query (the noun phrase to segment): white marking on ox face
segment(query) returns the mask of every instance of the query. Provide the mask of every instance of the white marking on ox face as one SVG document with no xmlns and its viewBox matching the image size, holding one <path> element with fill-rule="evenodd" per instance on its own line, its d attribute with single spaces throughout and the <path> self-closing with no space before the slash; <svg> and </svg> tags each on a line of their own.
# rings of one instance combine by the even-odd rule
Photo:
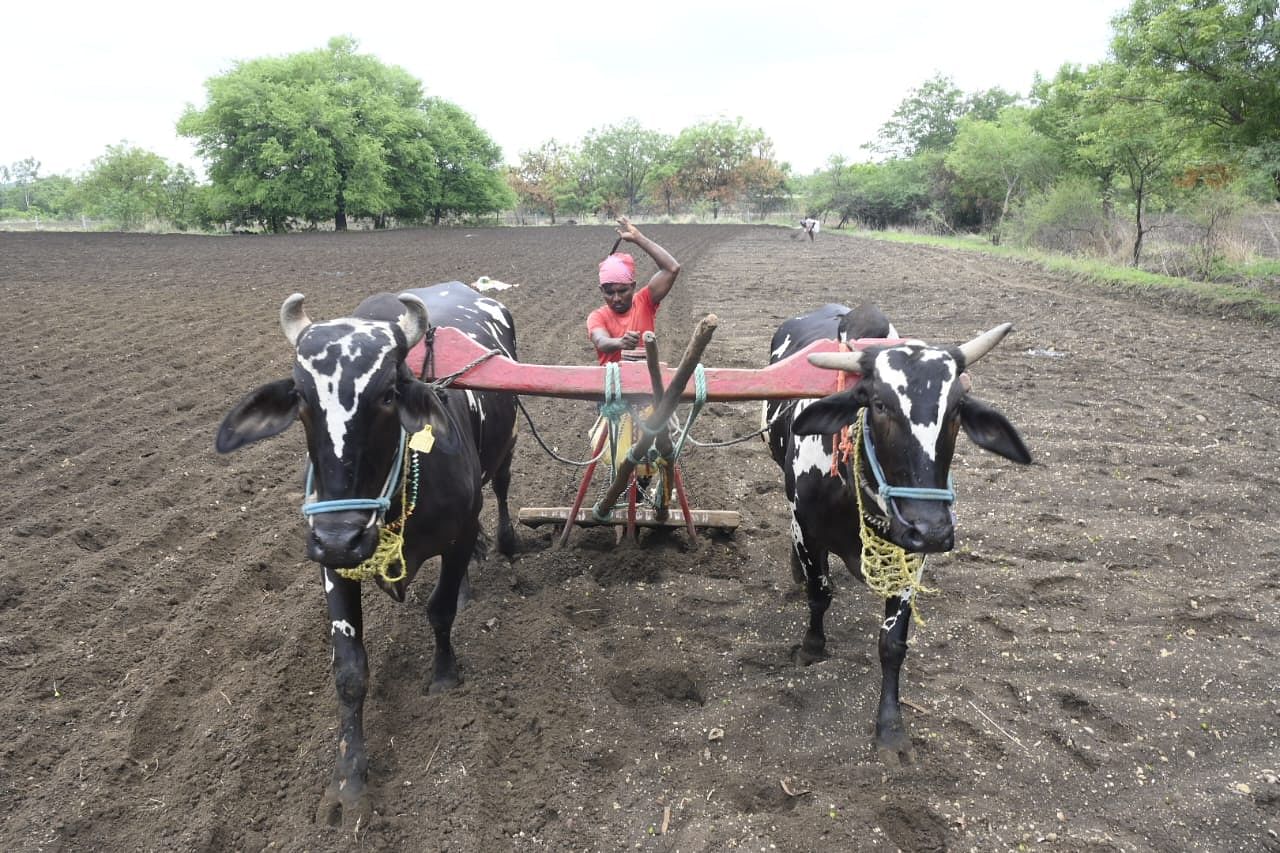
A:
<svg viewBox="0 0 1280 853">
<path fill-rule="evenodd" d="M 875 357 L 875 375 L 893 389 L 902 412 L 909 424 L 912 435 L 930 461 L 936 461 L 937 445 L 951 388 L 957 374 L 950 355 L 945 351 L 926 347 L 917 341 L 883 350 Z M 916 364 L 931 361 L 947 361 L 950 365 L 949 378 L 942 382 L 937 397 L 930 397 L 936 404 L 936 416 L 931 422 L 920 422 L 912 417 L 913 413 L 911 378 L 908 374 L 891 366 L 892 353 L 904 351 L 911 353 Z M 920 396 L 921 385 L 917 382 L 916 397 Z"/>
<path fill-rule="evenodd" d="M 314 324 L 303 336 L 304 341 L 322 329 L 345 327 L 351 329 L 346 334 L 325 344 L 320 354 L 308 357 L 299 352 L 296 359 L 299 366 L 312 377 L 316 388 L 318 406 L 323 414 L 327 431 L 337 457 L 343 459 L 348 426 L 359 404 L 361 394 L 395 346 L 395 337 L 388 323 L 354 319 L 348 319 L 335 324 Z M 339 392 L 344 380 L 350 382 L 354 392 L 350 409 L 342 405 Z M 363 362 L 358 368 L 353 361 L 357 355 L 363 356 Z M 326 361 L 332 361 L 332 370 L 319 366 Z M 332 360 L 333 350 L 337 346 L 339 358 Z"/>
<path fill-rule="evenodd" d="M 771 357 L 775 359 L 781 358 L 782 354 L 787 352 L 789 350 L 791 343 L 791 339 L 790 334 L 788 334 L 778 348 L 772 351 Z"/>
<path fill-rule="evenodd" d="M 355 629 L 347 620 L 334 620 L 331 624 L 331 635 L 341 634 L 349 638 L 355 637 Z"/>
</svg>

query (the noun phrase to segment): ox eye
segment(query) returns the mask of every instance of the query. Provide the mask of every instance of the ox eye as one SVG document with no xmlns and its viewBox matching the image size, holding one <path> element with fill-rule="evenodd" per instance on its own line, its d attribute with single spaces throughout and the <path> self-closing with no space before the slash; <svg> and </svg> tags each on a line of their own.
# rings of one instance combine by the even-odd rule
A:
<svg viewBox="0 0 1280 853">
<path fill-rule="evenodd" d="M 878 414 L 883 414 L 886 410 L 886 404 L 879 398 L 875 398 L 872 402 L 873 411 Z"/>
<path fill-rule="evenodd" d="M 386 406 L 390 406 L 394 404 L 396 400 L 396 391 L 394 387 L 389 387 L 384 393 L 382 399 L 382 405 Z"/>
</svg>

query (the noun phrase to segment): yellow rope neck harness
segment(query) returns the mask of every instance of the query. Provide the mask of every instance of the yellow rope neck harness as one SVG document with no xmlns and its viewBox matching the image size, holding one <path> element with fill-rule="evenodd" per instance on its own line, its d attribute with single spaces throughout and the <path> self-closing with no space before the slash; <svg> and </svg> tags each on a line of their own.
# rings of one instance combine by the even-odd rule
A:
<svg viewBox="0 0 1280 853">
<path fill-rule="evenodd" d="M 401 504 L 401 514 L 399 518 L 382 526 L 379 532 L 379 542 L 373 554 L 356 567 L 335 570 L 338 575 L 349 580 L 362 581 L 378 578 L 387 584 L 393 584 L 406 579 L 407 573 L 403 551 L 404 544 L 403 527 L 416 506 L 419 470 L 418 457 L 412 445 L 404 455 L 400 494 Z M 413 496 L 409 495 L 409 483 L 412 474 Z"/>
<path fill-rule="evenodd" d="M 925 559 L 923 554 L 905 552 L 903 548 L 880 536 L 867 522 L 863 504 L 864 500 L 861 463 L 863 443 L 863 417 L 856 420 L 851 465 L 854 492 L 856 496 L 862 546 L 860 560 L 864 580 L 871 589 L 886 599 L 909 593 L 909 600 L 914 600 L 919 593 L 932 593 L 937 591 L 922 584 L 922 572 Z M 919 627 L 925 624 L 919 613 L 919 607 L 912 608 L 912 619 Z"/>
</svg>

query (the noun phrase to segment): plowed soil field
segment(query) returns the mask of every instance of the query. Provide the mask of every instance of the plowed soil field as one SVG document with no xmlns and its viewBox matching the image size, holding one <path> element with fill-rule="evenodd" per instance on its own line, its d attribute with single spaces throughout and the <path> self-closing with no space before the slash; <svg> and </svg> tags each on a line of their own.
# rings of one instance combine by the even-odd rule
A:
<svg viewBox="0 0 1280 853">
<path fill-rule="evenodd" d="M 495 555 L 472 568 L 473 597 L 454 629 L 465 684 L 448 694 L 427 696 L 432 637 L 423 617 L 431 567 L 399 606 L 370 584 L 364 594 L 371 683 L 365 718 L 375 816 L 364 826 L 322 826 L 313 816 L 334 762 L 336 707 L 319 570 L 302 557 L 300 428 L 223 458 L 212 450 L 216 424 L 242 393 L 289 372 L 291 355 L 276 318 L 283 298 L 301 290 L 313 318 L 345 315 L 368 293 L 485 276 L 520 285 L 497 295 L 514 311 L 522 361 L 567 364 L 593 360 L 582 321 L 598 301 L 593 269 L 615 238 L 611 228 L 587 226 L 242 237 L 0 234 L 0 287 L 6 338 L 0 378 L 0 717 L 0 849 L 30 851 L 526 851 L 896 850 L 1280 851 L 1280 568 L 1277 329 L 1101 290 L 1006 260 L 823 233 L 812 244 L 774 227 L 646 226 L 685 266 L 659 317 L 663 351 L 673 362 L 701 315 L 719 315 L 707 365 L 763 367 L 777 322 L 828 301 L 879 303 L 906 335 L 955 344 L 1005 319 L 1018 329 L 974 370 L 974 394 L 1000 408 L 1021 430 L 1037 461 L 1023 469 L 960 441 L 956 464 L 958 547 L 926 564 L 929 586 L 903 675 L 904 712 L 916 744 L 914 763 L 883 762 L 871 745 L 881 604 L 839 567 L 827 624 L 831 659 L 805 668 L 792 659 L 808 613 L 788 571 L 789 521 L 779 473 L 759 440 L 689 454 L 685 469 L 694 506 L 742 513 L 736 534 L 644 533 L 638 547 L 615 547 L 610 529 L 579 531 L 568 549 L 552 550 L 550 528 L 522 529 L 514 563 Z M 511 496 L 515 506 L 567 505 L 580 471 L 549 459 L 523 427 Z M 528 398 L 527 407 L 545 441 L 566 457 L 585 458 L 591 404 Z M 758 404 L 710 404 L 693 429 L 700 441 L 723 441 L 758 428 Z"/>
</svg>

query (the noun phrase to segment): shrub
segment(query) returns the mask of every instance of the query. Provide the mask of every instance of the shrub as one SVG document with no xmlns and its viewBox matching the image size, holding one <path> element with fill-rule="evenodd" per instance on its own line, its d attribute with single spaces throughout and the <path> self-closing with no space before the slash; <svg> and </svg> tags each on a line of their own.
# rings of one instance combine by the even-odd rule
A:
<svg viewBox="0 0 1280 853">
<path fill-rule="evenodd" d="M 1102 201 L 1090 180 L 1083 178 L 1068 178 L 1031 197 L 1020 207 L 1010 212 L 1005 222 L 1005 238 L 1013 244 L 1062 253 L 1110 256 L 1118 242 L 1113 222 L 1104 212 Z"/>
</svg>

